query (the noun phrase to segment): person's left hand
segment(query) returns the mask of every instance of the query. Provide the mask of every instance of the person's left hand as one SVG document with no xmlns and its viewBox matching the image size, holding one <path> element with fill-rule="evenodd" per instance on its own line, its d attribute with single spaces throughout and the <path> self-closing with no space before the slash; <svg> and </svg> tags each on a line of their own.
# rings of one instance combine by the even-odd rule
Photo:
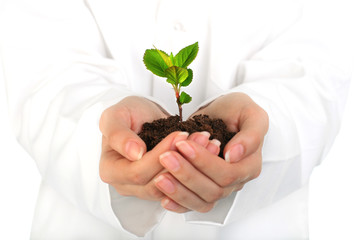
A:
<svg viewBox="0 0 360 240">
<path fill-rule="evenodd" d="M 237 133 L 224 148 L 225 160 L 214 154 L 217 150 L 209 151 L 209 140 L 203 138 L 199 138 L 199 134 L 192 134 L 186 141 L 181 141 L 176 144 L 178 151 L 169 151 L 160 156 L 160 163 L 170 172 L 162 174 L 155 179 L 155 183 L 158 189 L 163 192 L 166 196 L 162 201 L 162 206 L 168 210 L 180 213 L 190 210 L 194 210 L 200 212 L 206 212 L 210 211 L 218 200 L 231 194 L 232 192 L 241 190 L 247 182 L 258 177 L 261 171 L 262 161 L 262 149 L 263 141 L 268 129 L 268 117 L 265 111 L 261 108 L 249 97 L 242 93 L 233 93 L 218 98 L 207 106 L 198 111 L 193 115 L 202 114 L 206 114 L 214 118 L 219 118 L 223 119 L 229 130 Z M 212 146 L 210 149 L 216 149 Z"/>
</svg>

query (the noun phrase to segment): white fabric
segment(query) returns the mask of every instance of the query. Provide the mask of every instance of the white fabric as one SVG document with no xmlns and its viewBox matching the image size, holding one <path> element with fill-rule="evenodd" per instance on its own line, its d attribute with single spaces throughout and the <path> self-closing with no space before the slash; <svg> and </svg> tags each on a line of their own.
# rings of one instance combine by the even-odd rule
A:
<svg viewBox="0 0 360 240">
<path fill-rule="evenodd" d="M 0 18 L 0 56 L 2 61 L 10 111 L 16 136 L 22 145 L 35 160 L 43 179 L 33 223 L 31 239 L 137 239 L 142 236 L 149 239 L 307 239 L 307 183 L 312 170 L 326 155 L 338 131 L 348 86 L 348 79 L 341 59 L 315 36 L 307 31 L 314 22 L 302 16 L 302 3 L 297 0 L 208 1 L 143 0 L 122 1 L 116 0 L 69 0 L 55 1 L 43 0 L 25 1 L 13 0 L 8 2 Z M 119 195 L 99 178 L 98 169 L 101 139 L 98 123 L 102 111 L 128 95 L 141 95 L 154 99 L 175 115 L 176 105 L 171 91 L 163 79 L 154 77 L 143 67 L 142 54 L 154 45 L 161 49 L 176 52 L 183 47 L 199 40 L 200 52 L 191 67 L 194 71 L 194 80 L 187 90 L 193 97 L 192 103 L 183 107 L 187 117 L 203 104 L 220 95 L 236 91 L 246 93 L 269 113 L 270 127 L 263 148 L 263 169 L 259 178 L 247 184 L 243 190 L 220 201 L 213 210 L 205 214 L 193 212 L 182 214 L 166 213 L 158 203 Z"/>
</svg>

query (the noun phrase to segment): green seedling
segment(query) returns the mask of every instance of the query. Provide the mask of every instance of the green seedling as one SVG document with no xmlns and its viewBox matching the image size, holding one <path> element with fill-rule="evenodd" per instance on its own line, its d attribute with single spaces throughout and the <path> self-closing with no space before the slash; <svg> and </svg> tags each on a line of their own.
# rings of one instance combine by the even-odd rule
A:
<svg viewBox="0 0 360 240">
<path fill-rule="evenodd" d="M 192 99 L 190 95 L 183 91 L 181 93 L 181 87 L 185 87 L 189 85 L 192 81 L 193 77 L 193 72 L 191 69 L 187 68 L 190 64 L 196 57 L 199 49 L 197 42 L 182 49 L 174 56 L 172 52 L 169 55 L 165 52 L 154 47 L 156 49 L 146 49 L 143 59 L 145 65 L 147 69 L 157 76 L 166 78 L 166 81 L 171 84 L 175 92 L 176 100 L 178 107 L 180 120 L 182 121 L 182 105 L 191 102 Z"/>
</svg>

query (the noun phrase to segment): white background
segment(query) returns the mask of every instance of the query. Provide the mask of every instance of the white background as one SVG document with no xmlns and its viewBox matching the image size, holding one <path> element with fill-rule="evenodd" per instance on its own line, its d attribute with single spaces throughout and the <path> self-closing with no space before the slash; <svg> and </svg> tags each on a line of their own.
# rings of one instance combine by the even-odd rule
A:
<svg viewBox="0 0 360 240">
<path fill-rule="evenodd" d="M 343 31 L 334 34 L 335 40 L 342 40 L 345 35 L 347 39 L 344 50 L 352 52 L 354 57 L 353 79 L 349 94 L 348 102 L 344 116 L 341 130 L 328 156 L 319 167 L 315 169 L 310 181 L 310 240 L 345 240 L 360 239 L 360 158 L 359 154 L 360 146 L 360 56 L 360 47 L 355 45 L 360 43 L 360 27 L 357 23 L 360 19 L 357 15 L 360 11 L 360 7 L 356 5 L 357 0 L 329 1 L 322 1 L 318 8 L 320 18 L 322 13 L 321 8 L 327 9 L 326 14 L 330 14 L 334 19 L 331 24 L 340 25 Z M 10 131 L 9 122 L 7 118 L 6 100 L 3 81 L 0 74 L 0 205 L 0 239 L 29 239 L 31 224 L 40 178 L 34 162 L 17 144 Z M 351 33 L 349 38 L 347 33 Z"/>
</svg>

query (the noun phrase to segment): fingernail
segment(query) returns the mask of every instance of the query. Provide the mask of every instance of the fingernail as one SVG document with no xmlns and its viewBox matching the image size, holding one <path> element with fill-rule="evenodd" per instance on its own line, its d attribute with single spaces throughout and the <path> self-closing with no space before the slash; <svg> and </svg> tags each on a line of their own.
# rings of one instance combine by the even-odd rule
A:
<svg viewBox="0 0 360 240">
<path fill-rule="evenodd" d="M 199 136 L 198 134 L 197 137 L 193 140 L 200 145 L 205 147 L 208 143 L 210 135 L 210 133 L 206 131 L 202 131 L 204 132 L 200 132 Z"/>
<path fill-rule="evenodd" d="M 207 147 L 207 150 L 212 153 L 218 155 L 220 151 L 220 147 L 221 143 L 220 141 L 216 139 L 212 139 L 209 143 Z"/>
<path fill-rule="evenodd" d="M 166 178 L 162 175 L 161 175 L 154 179 L 154 180 L 157 186 L 163 191 L 170 194 L 175 192 L 175 187 L 173 183 L 168 179 Z"/>
<path fill-rule="evenodd" d="M 126 151 L 131 161 L 132 160 L 140 160 L 142 157 L 144 153 L 144 149 L 140 147 L 137 143 L 133 141 L 129 141 L 126 145 L 125 151 Z"/>
<path fill-rule="evenodd" d="M 195 152 L 195 150 L 185 141 L 181 141 L 176 143 L 176 146 L 181 152 L 183 154 L 187 157 L 191 159 L 194 159 L 196 155 Z"/>
<path fill-rule="evenodd" d="M 216 139 L 212 139 L 210 142 L 216 146 L 219 147 L 221 146 L 221 142 L 220 141 Z"/>
<path fill-rule="evenodd" d="M 186 140 L 189 135 L 189 133 L 187 132 L 179 132 L 174 139 L 173 142 L 171 149 L 172 150 L 176 150 L 176 143 L 180 141 Z"/>
<path fill-rule="evenodd" d="M 241 158 L 244 152 L 244 148 L 242 144 L 236 144 L 238 145 L 234 145 L 231 149 L 226 152 L 225 157 L 225 161 L 230 163 L 231 162 L 238 162 Z"/>
<path fill-rule="evenodd" d="M 164 166 L 167 169 L 174 172 L 175 171 L 177 171 L 180 167 L 180 165 L 178 161 L 175 156 L 171 153 L 169 152 L 167 152 L 159 156 L 160 160 L 160 161 Z"/>
<path fill-rule="evenodd" d="M 165 198 L 165 199 L 161 201 L 161 206 L 166 209 L 169 210 L 173 211 L 178 209 L 179 205 L 172 201 L 171 201 L 167 198 Z"/>
</svg>

